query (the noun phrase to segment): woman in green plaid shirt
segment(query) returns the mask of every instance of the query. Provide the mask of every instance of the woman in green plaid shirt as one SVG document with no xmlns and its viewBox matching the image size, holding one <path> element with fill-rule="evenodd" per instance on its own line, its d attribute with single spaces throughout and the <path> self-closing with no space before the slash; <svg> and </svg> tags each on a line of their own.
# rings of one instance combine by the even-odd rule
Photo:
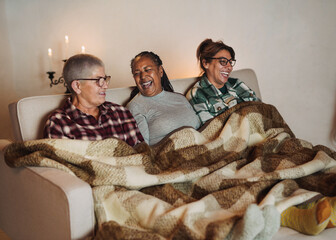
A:
<svg viewBox="0 0 336 240">
<path fill-rule="evenodd" d="M 197 50 L 197 55 L 203 74 L 200 79 L 187 93 L 187 97 L 203 124 L 207 121 L 222 113 L 233 106 L 241 102 L 248 101 L 260 101 L 254 92 L 248 86 L 238 79 L 233 78 L 229 78 L 231 72 L 235 63 L 235 53 L 233 49 L 225 44 L 221 41 L 214 42 L 210 39 L 205 39 L 199 46 Z M 336 216 L 335 212 L 336 206 L 336 197 L 325 197 L 317 201 L 307 204 L 302 204 L 298 207 L 294 206 L 287 209 L 281 213 L 281 226 L 289 227 L 305 234 L 312 235 L 317 235 L 326 228 L 332 227 L 336 227 Z M 335 126 L 332 131 L 331 136 L 335 139 L 336 133 Z"/>
<path fill-rule="evenodd" d="M 200 64 L 203 74 L 200 79 L 188 92 L 186 96 L 203 124 L 207 121 L 222 113 L 228 109 L 241 102 L 248 101 L 260 101 L 257 97 L 254 91 L 249 88 L 245 83 L 235 78 L 229 78 L 231 72 L 236 61 L 235 58 L 235 53 L 232 47 L 226 45 L 221 41 L 214 42 L 210 39 L 205 39 L 199 46 L 196 54 Z"/>
</svg>

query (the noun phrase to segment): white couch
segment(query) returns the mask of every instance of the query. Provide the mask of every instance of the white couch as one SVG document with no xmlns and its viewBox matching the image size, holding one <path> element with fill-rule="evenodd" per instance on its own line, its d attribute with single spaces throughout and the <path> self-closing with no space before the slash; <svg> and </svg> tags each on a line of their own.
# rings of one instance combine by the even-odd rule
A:
<svg viewBox="0 0 336 240">
<path fill-rule="evenodd" d="M 0 228 L 6 232 L 11 239 L 49 239 L 83 239 L 94 234 L 95 220 L 91 187 L 85 182 L 76 177 L 56 169 L 39 167 L 31 167 L 19 169 L 9 168 L 4 161 L 3 152 L 0 156 Z M 61 95 L 55 95 L 27 97 L 9 105 L 9 109 L 15 138 L 16 141 L 23 141 L 41 138 L 43 127 L 49 113 L 61 105 L 65 97 L 62 93 Z M 252 69 L 244 69 L 232 72 L 232 77 L 238 77 L 256 92 L 257 96 L 261 98 L 260 92 L 256 76 Z M 125 105 L 133 88 L 127 87 L 107 90 L 106 100 Z M 172 84 L 176 92 L 185 93 L 196 80 L 196 78 L 173 80 Z M 314 237 L 308 237 L 286 228 L 282 228 L 273 239 L 299 239 L 303 237 L 307 239 Z M 336 234 L 336 230 L 326 230 L 318 237 L 313 239 L 330 239 Z"/>
</svg>

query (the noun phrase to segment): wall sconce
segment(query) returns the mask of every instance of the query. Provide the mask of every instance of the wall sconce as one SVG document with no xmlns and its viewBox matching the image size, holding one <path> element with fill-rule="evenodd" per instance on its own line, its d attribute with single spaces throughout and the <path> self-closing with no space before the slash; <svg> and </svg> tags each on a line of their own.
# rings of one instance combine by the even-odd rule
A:
<svg viewBox="0 0 336 240">
<path fill-rule="evenodd" d="M 64 87 L 66 87 L 66 85 L 63 76 L 61 76 L 57 79 L 53 79 L 56 77 L 54 76 L 56 72 L 52 70 L 52 50 L 50 47 L 48 50 L 49 67 L 50 70 L 47 72 L 49 80 L 50 80 L 50 87 L 51 87 L 58 84 L 63 83 Z M 66 59 L 62 61 L 65 62 L 66 62 Z"/>
<path fill-rule="evenodd" d="M 50 81 L 50 87 L 54 86 L 52 85 L 56 85 L 62 83 L 63 83 L 64 87 L 66 87 L 66 84 L 64 80 L 63 76 L 59 77 L 59 78 L 54 80 L 54 76 L 55 72 L 53 71 L 49 71 L 47 72 L 48 76 L 48 77 Z"/>
<path fill-rule="evenodd" d="M 64 80 L 63 76 L 60 76 L 58 79 L 54 77 L 56 72 L 52 70 L 52 50 L 50 47 L 48 50 L 49 69 L 50 70 L 46 72 L 50 81 L 50 87 L 54 86 L 52 85 L 62 84 L 63 82 L 64 87 L 66 87 L 66 93 L 70 93 L 66 86 L 66 84 L 65 80 Z M 69 45 L 69 38 L 66 34 L 65 39 L 65 54 L 66 58 L 68 57 Z M 82 46 L 81 49 L 81 53 L 85 53 L 85 46 Z M 65 63 L 67 60 L 68 59 L 63 59 L 65 60 L 61 60 Z"/>
<path fill-rule="evenodd" d="M 52 85 L 56 85 L 62 83 L 64 84 L 62 85 L 66 88 L 66 92 L 64 93 L 70 93 L 70 92 L 66 86 L 66 83 L 63 77 L 64 76 L 61 76 L 57 79 L 54 80 L 54 76 L 55 72 L 53 71 L 49 71 L 47 72 L 48 76 L 48 77 L 50 81 L 50 87 L 54 86 Z M 65 61 L 67 60 L 62 60 Z"/>
</svg>

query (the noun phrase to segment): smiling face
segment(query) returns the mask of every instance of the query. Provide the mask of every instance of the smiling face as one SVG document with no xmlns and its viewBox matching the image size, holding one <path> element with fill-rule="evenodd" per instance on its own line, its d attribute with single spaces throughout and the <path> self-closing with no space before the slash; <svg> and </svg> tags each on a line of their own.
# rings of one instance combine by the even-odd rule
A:
<svg viewBox="0 0 336 240">
<path fill-rule="evenodd" d="M 76 98 L 75 106 L 84 112 L 88 112 L 84 109 L 94 109 L 101 105 L 101 104 L 105 102 L 106 90 L 108 87 L 106 81 L 103 86 L 99 87 L 96 81 L 87 80 L 83 81 L 79 80 L 75 80 L 72 84 L 76 84 L 73 87 L 76 93 Z M 96 79 L 100 77 L 105 77 L 105 71 L 104 67 L 100 66 L 93 66 L 89 71 L 90 73 L 84 78 Z"/>
<path fill-rule="evenodd" d="M 143 56 L 145 57 L 137 57 L 134 61 L 132 69 L 132 74 L 138 88 L 142 95 L 149 97 L 154 96 L 162 92 L 161 78 L 163 75 L 163 71 L 162 66 L 158 66 L 148 57 Z"/>
<path fill-rule="evenodd" d="M 217 89 L 221 89 L 228 80 L 230 74 L 233 68 L 230 63 L 227 63 L 226 66 L 222 66 L 219 61 L 218 59 L 212 59 L 206 60 L 204 59 L 202 63 L 205 69 L 205 72 L 208 79 Z M 217 53 L 217 54 L 212 57 L 215 58 L 219 58 L 223 57 L 230 60 L 231 58 L 231 54 L 226 50 L 222 50 Z"/>
</svg>

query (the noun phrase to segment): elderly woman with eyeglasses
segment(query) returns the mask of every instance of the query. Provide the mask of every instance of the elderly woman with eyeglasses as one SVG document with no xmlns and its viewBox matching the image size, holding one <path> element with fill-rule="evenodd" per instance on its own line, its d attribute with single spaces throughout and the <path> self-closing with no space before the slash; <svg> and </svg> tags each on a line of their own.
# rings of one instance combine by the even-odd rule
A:
<svg viewBox="0 0 336 240">
<path fill-rule="evenodd" d="M 62 138 L 88 140 L 100 140 L 112 137 L 118 138 L 133 146 L 143 141 L 143 138 L 139 130 L 135 120 L 129 110 L 117 104 L 105 101 L 106 93 L 111 77 L 106 75 L 103 62 L 98 58 L 89 54 L 80 54 L 70 57 L 66 62 L 63 69 L 63 76 L 71 95 L 66 101 L 62 108 L 56 110 L 49 116 L 44 129 L 44 138 Z"/>
<path fill-rule="evenodd" d="M 222 113 L 228 109 L 241 102 L 248 101 L 259 101 L 254 91 L 250 89 L 247 85 L 238 79 L 232 78 L 229 77 L 235 63 L 235 53 L 232 47 L 226 45 L 221 41 L 213 42 L 212 39 L 205 39 L 199 46 L 196 54 L 200 64 L 201 69 L 203 73 L 200 79 L 188 92 L 186 96 L 203 124 L 207 121 Z"/>
</svg>

